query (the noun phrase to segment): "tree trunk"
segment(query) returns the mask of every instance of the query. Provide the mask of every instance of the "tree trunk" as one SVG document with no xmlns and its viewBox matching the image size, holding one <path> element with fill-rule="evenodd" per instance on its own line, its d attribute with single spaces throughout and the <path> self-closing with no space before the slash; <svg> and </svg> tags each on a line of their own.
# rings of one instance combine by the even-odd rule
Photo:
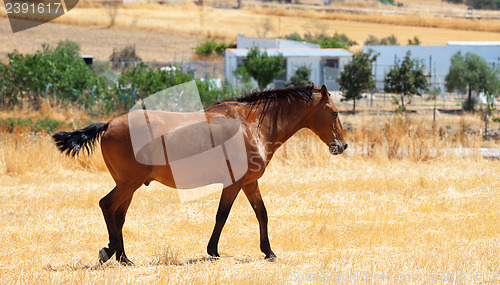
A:
<svg viewBox="0 0 500 285">
<path fill-rule="evenodd" d="M 353 115 L 357 114 L 356 113 L 356 100 L 354 97 L 353 102 Z"/>
<path fill-rule="evenodd" d="M 470 85 L 469 84 L 468 93 L 468 103 L 469 103 L 473 114 L 475 113 L 474 106 L 474 105 L 472 101 L 472 89 Z"/>
</svg>

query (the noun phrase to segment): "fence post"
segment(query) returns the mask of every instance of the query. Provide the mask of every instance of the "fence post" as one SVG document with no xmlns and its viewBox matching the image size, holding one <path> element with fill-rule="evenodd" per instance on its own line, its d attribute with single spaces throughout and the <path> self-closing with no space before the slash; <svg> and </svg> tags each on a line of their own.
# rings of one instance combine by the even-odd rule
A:
<svg viewBox="0 0 500 285">
<path fill-rule="evenodd" d="M 3 95 L 4 91 L 5 82 L 2 82 L 2 86 L 0 92 L 0 108 L 3 109 L 4 101 Z"/>
<path fill-rule="evenodd" d="M 488 135 L 487 131 L 489 130 L 487 130 L 488 116 L 487 118 L 488 114 L 489 104 L 485 109 L 484 114 L 485 130 L 484 135 L 484 139 L 487 139 L 487 135 Z"/>
<path fill-rule="evenodd" d="M 137 101 L 137 97 L 136 92 L 137 94 L 137 89 L 136 87 L 132 93 L 133 102 L 135 103 Z"/>
<path fill-rule="evenodd" d="M 95 85 L 94 85 L 91 91 L 91 99 L 90 97 L 91 101 L 91 105 L 94 105 L 94 94 L 96 87 Z M 96 102 L 97 104 L 97 99 Z"/>
<path fill-rule="evenodd" d="M 52 83 L 48 83 L 45 90 L 45 99 L 46 103 L 48 103 L 47 99 L 48 101 L 48 89 L 50 88 L 51 84 Z"/>
<path fill-rule="evenodd" d="M 91 91 L 91 100 L 95 99 L 94 98 L 94 94 L 96 87 L 95 85 L 94 85 Z"/>
</svg>

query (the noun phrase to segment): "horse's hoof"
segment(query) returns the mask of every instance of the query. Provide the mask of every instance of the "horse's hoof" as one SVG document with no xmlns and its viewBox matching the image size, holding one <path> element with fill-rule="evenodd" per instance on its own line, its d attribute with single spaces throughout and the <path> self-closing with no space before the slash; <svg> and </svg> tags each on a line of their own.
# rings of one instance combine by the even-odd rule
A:
<svg viewBox="0 0 500 285">
<path fill-rule="evenodd" d="M 114 253 L 114 252 L 110 254 L 106 251 L 110 251 L 110 249 L 106 248 L 102 248 L 99 252 L 99 263 L 102 264 L 109 260 L 112 256 Z"/>
<path fill-rule="evenodd" d="M 208 253 L 211 257 L 216 258 L 220 258 L 220 256 L 217 251 L 208 250 Z"/>
<path fill-rule="evenodd" d="M 267 261 L 273 262 L 277 260 L 277 256 L 272 252 L 270 254 L 266 254 L 265 259 Z"/>
<path fill-rule="evenodd" d="M 120 264 L 123 266 L 135 266 L 135 264 L 131 261 L 129 259 L 123 260 L 124 259 L 120 260 Z"/>
<path fill-rule="evenodd" d="M 117 261 L 121 264 L 119 265 L 126 266 L 134 266 L 135 264 L 125 256 L 121 255 L 123 256 Z"/>
</svg>

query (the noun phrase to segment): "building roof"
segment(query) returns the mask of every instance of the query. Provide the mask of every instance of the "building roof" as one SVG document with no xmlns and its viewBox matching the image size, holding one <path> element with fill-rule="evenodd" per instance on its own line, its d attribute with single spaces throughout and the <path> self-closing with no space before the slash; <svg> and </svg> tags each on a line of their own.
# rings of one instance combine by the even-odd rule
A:
<svg viewBox="0 0 500 285">
<path fill-rule="evenodd" d="M 237 48 L 252 48 L 256 46 L 262 49 L 281 48 L 287 48 L 285 49 L 294 48 L 320 48 L 319 44 L 310 43 L 299 41 L 284 39 L 277 38 L 271 39 L 258 38 L 246 37 L 239 33 L 237 40 Z"/>
<path fill-rule="evenodd" d="M 321 49 L 317 48 L 296 48 L 292 49 L 260 49 L 260 51 L 266 51 L 269 56 L 276 56 L 280 54 L 284 57 L 351 57 L 352 53 L 344 49 L 330 48 Z M 236 55 L 238 57 L 246 57 L 250 49 L 227 49 L 226 52 Z"/>
<path fill-rule="evenodd" d="M 449 41 L 448 40 L 447 45 L 460 46 L 500 46 L 500 41 Z"/>
</svg>

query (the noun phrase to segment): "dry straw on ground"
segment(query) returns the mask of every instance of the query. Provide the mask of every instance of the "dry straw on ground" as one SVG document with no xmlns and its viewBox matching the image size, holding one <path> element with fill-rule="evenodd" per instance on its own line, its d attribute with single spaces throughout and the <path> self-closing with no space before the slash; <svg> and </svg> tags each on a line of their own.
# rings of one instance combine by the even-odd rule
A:
<svg viewBox="0 0 500 285">
<path fill-rule="evenodd" d="M 357 140 L 359 147 L 369 141 L 377 142 L 372 153 L 331 156 L 325 146 L 306 131 L 298 134 L 277 153 L 260 184 L 268 210 L 271 245 L 280 258 L 275 262 L 265 262 L 259 250 L 257 220 L 243 194 L 236 201 L 220 241 L 221 260 L 208 260 L 205 250 L 214 222 L 219 193 L 188 203 L 179 203 L 175 191 L 155 183 L 137 190 L 124 229 L 126 250 L 135 263 L 135 267 L 122 267 L 113 261 L 101 268 L 93 268 L 97 260 L 97 251 L 107 243 L 106 229 L 97 201 L 113 187 L 113 183 L 103 164 L 98 150 L 89 158 L 69 159 L 59 154 L 48 136 L 18 135 L 2 135 L 0 150 L 0 284 L 72 284 L 91 283 L 134 284 L 142 283 L 173 284 L 266 284 L 289 283 L 306 278 L 343 278 L 360 275 L 350 283 L 371 283 L 369 278 L 361 278 L 362 272 L 400 278 L 413 278 L 414 283 L 429 284 L 437 272 L 440 281 L 451 278 L 466 278 L 465 284 L 471 284 L 478 280 L 492 280 L 494 272 L 499 270 L 500 208 L 500 162 L 479 157 L 418 156 L 419 150 L 431 145 L 437 148 L 481 145 L 481 138 L 467 133 L 461 142 L 460 127 L 474 127 L 478 122 L 477 117 L 451 118 L 442 123 L 456 131 L 439 138 L 439 132 L 417 118 L 383 117 L 377 132 L 376 118 L 344 117 L 350 128 L 351 141 Z M 391 146 L 396 140 L 412 154 L 402 158 L 390 157 Z"/>
</svg>

